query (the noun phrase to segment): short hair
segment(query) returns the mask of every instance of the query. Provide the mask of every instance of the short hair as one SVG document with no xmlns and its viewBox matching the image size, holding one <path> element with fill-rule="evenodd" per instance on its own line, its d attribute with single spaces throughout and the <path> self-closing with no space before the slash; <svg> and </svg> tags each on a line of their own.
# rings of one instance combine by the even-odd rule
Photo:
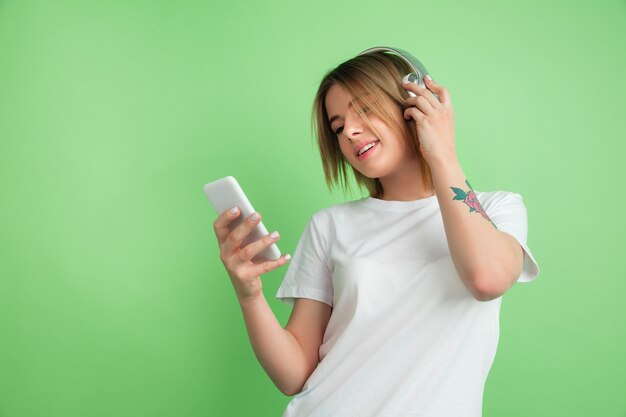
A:
<svg viewBox="0 0 626 417">
<path fill-rule="evenodd" d="M 405 100 L 409 95 L 401 84 L 402 76 L 415 71 L 398 56 L 378 51 L 356 56 L 326 73 L 321 82 L 314 101 L 312 116 L 312 127 L 317 140 L 327 185 L 330 191 L 335 186 L 341 185 L 344 191 L 349 191 L 348 168 L 352 169 L 358 187 L 366 187 L 371 197 L 380 197 L 384 191 L 378 178 L 368 178 L 352 167 L 342 154 L 335 132 L 331 129 L 325 104 L 326 97 L 331 87 L 337 84 L 343 88 L 361 105 L 367 105 L 372 112 L 408 142 L 409 147 L 419 159 L 425 187 L 433 189 L 431 170 L 421 154 L 413 120 L 405 121 L 402 114 L 407 107 Z M 361 115 L 370 128 L 374 129 L 366 114 Z"/>
</svg>

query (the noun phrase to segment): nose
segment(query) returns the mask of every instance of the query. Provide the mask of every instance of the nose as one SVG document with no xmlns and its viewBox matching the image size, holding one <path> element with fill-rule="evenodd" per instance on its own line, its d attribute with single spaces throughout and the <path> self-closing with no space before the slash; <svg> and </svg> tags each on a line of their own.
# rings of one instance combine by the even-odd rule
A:
<svg viewBox="0 0 626 417">
<path fill-rule="evenodd" d="M 358 136 L 365 131 L 365 122 L 356 112 L 352 111 L 347 116 L 344 122 L 344 129 L 345 133 L 349 140 L 358 139 Z"/>
</svg>

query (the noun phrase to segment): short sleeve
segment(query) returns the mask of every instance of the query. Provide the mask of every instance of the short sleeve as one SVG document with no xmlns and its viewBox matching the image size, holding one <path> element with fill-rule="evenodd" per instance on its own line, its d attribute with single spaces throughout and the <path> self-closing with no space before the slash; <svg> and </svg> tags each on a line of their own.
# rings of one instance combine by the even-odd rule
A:
<svg viewBox="0 0 626 417">
<path fill-rule="evenodd" d="M 498 229 L 513 236 L 524 250 L 524 255 L 523 266 L 521 274 L 517 281 L 520 282 L 528 282 L 534 280 L 539 274 L 539 267 L 527 244 L 528 227 L 527 212 L 521 195 L 509 192 L 496 192 L 492 193 L 484 193 L 484 199 L 477 195 L 484 209 Z"/>
<path fill-rule="evenodd" d="M 286 303 L 293 305 L 295 298 L 306 298 L 316 300 L 333 306 L 332 272 L 328 260 L 328 236 L 320 232 L 329 229 L 319 217 L 313 216 L 310 220 L 302 234 L 282 282 L 275 297 Z"/>
</svg>

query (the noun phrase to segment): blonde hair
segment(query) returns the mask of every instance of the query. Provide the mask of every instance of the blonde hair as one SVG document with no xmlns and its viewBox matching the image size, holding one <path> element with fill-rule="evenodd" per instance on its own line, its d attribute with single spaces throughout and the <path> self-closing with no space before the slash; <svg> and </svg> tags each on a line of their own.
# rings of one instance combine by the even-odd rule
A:
<svg viewBox="0 0 626 417">
<path fill-rule="evenodd" d="M 425 188 L 434 189 L 430 169 L 420 151 L 413 120 L 406 122 L 401 115 L 407 107 L 405 100 L 409 95 L 401 85 L 401 80 L 404 75 L 413 71 L 407 63 L 397 56 L 381 52 L 374 52 L 352 58 L 326 73 L 321 82 L 313 104 L 312 120 L 313 130 L 318 143 L 327 185 L 331 192 L 335 185 L 341 185 L 344 191 L 349 191 L 348 168 L 352 169 L 357 185 L 367 189 L 371 197 L 382 197 L 383 189 L 378 178 L 368 178 L 352 167 L 342 153 L 335 132 L 331 129 L 325 104 L 325 100 L 331 86 L 338 85 L 345 89 L 357 101 L 357 108 L 365 106 L 398 134 L 406 139 L 410 148 L 419 160 Z M 377 134 L 366 114 L 361 112 L 361 116 L 370 128 Z"/>
</svg>

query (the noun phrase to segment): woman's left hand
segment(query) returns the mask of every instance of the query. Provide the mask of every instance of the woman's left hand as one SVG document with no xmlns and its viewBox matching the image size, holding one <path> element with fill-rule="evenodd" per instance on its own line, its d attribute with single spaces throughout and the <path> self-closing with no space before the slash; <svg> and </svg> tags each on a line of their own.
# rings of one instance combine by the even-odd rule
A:
<svg viewBox="0 0 626 417">
<path fill-rule="evenodd" d="M 409 107 L 404 111 L 404 118 L 407 120 L 414 119 L 421 152 L 425 159 L 430 164 L 457 160 L 454 139 L 454 117 L 452 105 L 448 90 L 444 87 L 437 84 L 431 79 L 425 78 L 426 89 L 415 83 L 402 84 L 404 88 L 416 94 L 416 97 L 410 97 L 405 100 Z M 437 98 L 433 93 L 439 95 L 439 101 Z"/>
</svg>

